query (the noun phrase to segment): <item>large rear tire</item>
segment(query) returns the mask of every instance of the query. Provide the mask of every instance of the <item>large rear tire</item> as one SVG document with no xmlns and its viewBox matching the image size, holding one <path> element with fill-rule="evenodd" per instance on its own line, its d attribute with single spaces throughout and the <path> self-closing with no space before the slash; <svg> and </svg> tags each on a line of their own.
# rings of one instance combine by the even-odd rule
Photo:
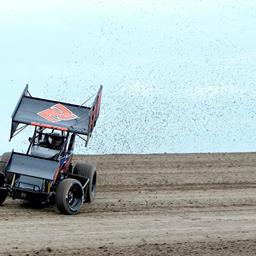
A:
<svg viewBox="0 0 256 256">
<path fill-rule="evenodd" d="M 0 205 L 2 205 L 6 199 L 8 194 L 6 190 L 0 190 Z M 3 187 L 5 182 L 5 177 L 4 172 L 3 174 L 0 170 L 0 187 Z"/>
<path fill-rule="evenodd" d="M 77 163 L 74 168 L 73 173 L 74 174 L 89 178 L 89 183 L 87 188 L 85 192 L 85 202 L 91 202 L 95 199 L 96 195 L 96 190 L 97 176 L 96 167 L 93 165 L 82 163 Z"/>
<path fill-rule="evenodd" d="M 57 189 L 56 194 L 56 204 L 59 211 L 63 214 L 71 215 L 78 214 L 80 210 L 83 203 L 84 198 L 84 194 L 83 189 L 81 184 L 78 180 L 74 179 L 67 178 L 60 182 Z"/>
<path fill-rule="evenodd" d="M 9 185 L 11 185 L 13 177 L 13 174 L 9 173 L 6 174 L 5 171 L 5 167 L 11 155 L 11 152 L 8 152 L 4 153 L 1 157 L 0 173 L 1 172 L 3 172 L 6 177 L 7 183 Z"/>
<path fill-rule="evenodd" d="M 7 191 L 0 191 L 0 206 L 3 204 L 6 199 L 8 194 Z"/>
</svg>

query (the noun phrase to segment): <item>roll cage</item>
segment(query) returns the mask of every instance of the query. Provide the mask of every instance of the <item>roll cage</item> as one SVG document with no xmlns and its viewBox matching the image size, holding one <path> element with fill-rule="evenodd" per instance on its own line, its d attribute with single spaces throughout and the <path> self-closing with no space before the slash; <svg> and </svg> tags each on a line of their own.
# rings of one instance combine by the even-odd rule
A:
<svg viewBox="0 0 256 256">
<path fill-rule="evenodd" d="M 29 142 L 30 142 L 27 152 L 27 154 L 30 154 L 33 147 L 37 146 L 39 147 L 51 149 L 51 145 L 49 145 L 47 140 L 50 135 L 55 134 L 56 130 L 52 129 L 44 128 L 36 126 L 34 130 L 34 132 L 33 136 L 29 138 Z M 62 144 L 57 148 L 52 148 L 59 152 L 52 158 L 57 159 L 67 154 L 71 154 L 73 152 L 75 139 L 76 135 L 75 133 L 65 132 L 67 131 L 61 131 L 60 134 L 60 138 L 64 139 L 63 140 Z"/>
</svg>

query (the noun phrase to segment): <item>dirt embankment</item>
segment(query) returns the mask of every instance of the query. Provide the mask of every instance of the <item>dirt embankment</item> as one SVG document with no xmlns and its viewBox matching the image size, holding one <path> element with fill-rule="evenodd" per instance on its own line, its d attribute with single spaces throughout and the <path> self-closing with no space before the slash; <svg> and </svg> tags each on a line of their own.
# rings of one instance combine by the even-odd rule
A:
<svg viewBox="0 0 256 256">
<path fill-rule="evenodd" d="M 56 213 L 54 208 L 32 209 L 20 201 L 8 200 L 0 209 L 0 255 L 244 255 L 255 255 L 256 251 L 256 154 L 214 154 L 162 155 L 142 155 L 77 156 L 76 160 L 94 163 L 98 169 L 98 192 L 96 201 L 91 204 L 84 205 L 80 214 L 76 216 L 64 216 Z"/>
</svg>

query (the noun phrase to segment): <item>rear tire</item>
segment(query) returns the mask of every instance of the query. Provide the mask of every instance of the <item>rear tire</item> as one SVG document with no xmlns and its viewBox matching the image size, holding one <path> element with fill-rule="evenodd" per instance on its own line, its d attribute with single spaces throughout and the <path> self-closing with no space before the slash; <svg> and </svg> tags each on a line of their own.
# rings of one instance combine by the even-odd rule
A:
<svg viewBox="0 0 256 256">
<path fill-rule="evenodd" d="M 83 203 L 84 198 L 84 194 L 83 189 L 81 184 L 78 180 L 74 179 L 67 178 L 60 182 L 57 189 L 56 194 L 56 204 L 58 209 L 62 214 L 66 214 L 71 215 L 78 214 L 80 210 Z"/>
<path fill-rule="evenodd" d="M 6 199 L 8 194 L 6 190 L 0 190 L 0 205 L 2 205 Z M 0 187 L 3 187 L 5 182 L 5 177 L 3 173 L 1 171 L 0 174 Z"/>
<path fill-rule="evenodd" d="M 1 157 L 1 162 L 2 162 L 0 166 L 0 172 L 3 172 L 6 177 L 7 183 L 9 185 L 11 185 L 13 177 L 13 174 L 9 173 L 6 174 L 5 172 L 5 168 L 8 161 L 11 155 L 11 152 L 8 152 L 4 153 Z"/>
<path fill-rule="evenodd" d="M 0 187 L 3 187 L 6 181 L 5 169 L 7 161 L 8 161 L 11 154 L 11 153 L 7 152 L 9 153 L 4 153 L 1 158 L 0 167 Z M 6 199 L 8 195 L 8 192 L 5 190 L 0 190 L 0 205 L 2 205 Z"/>
<path fill-rule="evenodd" d="M 74 174 L 89 178 L 89 183 L 86 190 L 85 191 L 85 202 L 91 202 L 95 199 L 96 195 L 96 190 L 97 176 L 96 167 L 93 165 L 82 163 L 77 163 L 74 168 L 73 173 Z"/>
<path fill-rule="evenodd" d="M 3 204 L 6 199 L 8 194 L 7 191 L 3 190 L 1 191 L 0 192 L 0 206 Z"/>
</svg>

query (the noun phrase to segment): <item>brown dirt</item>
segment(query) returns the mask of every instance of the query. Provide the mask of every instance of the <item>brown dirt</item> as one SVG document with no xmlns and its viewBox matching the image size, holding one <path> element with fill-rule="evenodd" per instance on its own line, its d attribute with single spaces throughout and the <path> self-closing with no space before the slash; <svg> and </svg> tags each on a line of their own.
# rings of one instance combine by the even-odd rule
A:
<svg viewBox="0 0 256 256">
<path fill-rule="evenodd" d="M 256 255 L 256 154 L 252 153 L 244 154 L 230 154 L 141 155 L 77 156 L 79 160 L 96 164 L 98 168 L 98 192 L 96 201 L 91 204 L 84 205 L 80 214 L 76 216 L 64 216 L 56 213 L 54 208 L 33 209 L 20 201 L 7 200 L 5 204 L 0 208 L 0 255 L 244 255 Z"/>
</svg>

